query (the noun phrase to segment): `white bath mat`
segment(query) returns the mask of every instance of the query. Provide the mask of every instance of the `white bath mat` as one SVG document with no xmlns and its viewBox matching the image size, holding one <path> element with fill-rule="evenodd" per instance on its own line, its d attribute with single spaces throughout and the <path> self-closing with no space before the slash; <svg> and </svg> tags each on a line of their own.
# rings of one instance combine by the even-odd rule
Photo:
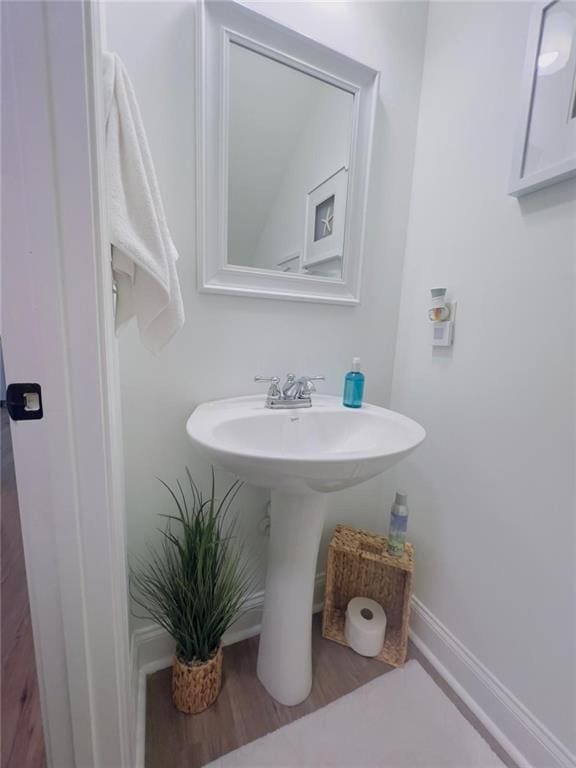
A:
<svg viewBox="0 0 576 768">
<path fill-rule="evenodd" d="M 387 673 L 334 702 L 220 758 L 209 764 L 209 768 L 317 768 L 321 766 L 348 768 L 493 768 L 504 765 L 478 733 L 418 663 L 412 659 L 403 668 Z"/>
</svg>

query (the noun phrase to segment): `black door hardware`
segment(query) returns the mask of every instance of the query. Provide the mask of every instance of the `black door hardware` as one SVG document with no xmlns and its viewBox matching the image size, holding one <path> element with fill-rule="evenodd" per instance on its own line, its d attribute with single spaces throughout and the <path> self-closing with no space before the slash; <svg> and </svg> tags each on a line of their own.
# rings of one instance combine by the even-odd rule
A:
<svg viewBox="0 0 576 768">
<path fill-rule="evenodd" d="M 41 388 L 39 384 L 35 383 L 16 383 L 8 385 L 6 392 L 6 400 L 0 400 L 0 406 L 6 408 L 10 416 L 13 420 L 28 420 L 43 419 L 43 414 Z"/>
</svg>

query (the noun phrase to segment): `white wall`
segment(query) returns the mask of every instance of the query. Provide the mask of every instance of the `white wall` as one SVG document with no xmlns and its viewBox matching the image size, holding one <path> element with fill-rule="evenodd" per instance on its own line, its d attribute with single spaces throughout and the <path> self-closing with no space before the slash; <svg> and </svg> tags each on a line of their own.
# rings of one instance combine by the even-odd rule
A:
<svg viewBox="0 0 576 768">
<path fill-rule="evenodd" d="M 417 555 L 416 594 L 425 605 L 560 741 L 575 750 L 574 590 L 574 277 L 576 204 L 576 182 L 565 182 L 518 200 L 506 195 L 530 10 L 528 3 L 431 3 L 430 11 L 392 403 L 392 407 L 420 421 L 428 431 L 428 441 L 396 471 L 408 492 L 412 511 L 411 528 Z M 430 286 L 447 286 L 459 305 L 454 349 L 432 351 L 426 317 Z"/>
<path fill-rule="evenodd" d="M 142 553 L 159 523 L 157 512 L 166 510 L 168 501 L 155 477 L 170 480 L 182 474 L 186 462 L 201 479 L 207 476 L 206 462 L 189 446 L 184 429 L 186 418 L 199 401 L 260 391 L 252 380 L 255 373 L 325 373 L 324 392 L 341 393 L 343 377 L 354 354 L 362 357 L 367 376 L 367 398 L 376 403 L 389 403 L 402 265 L 406 232 L 427 8 L 422 3 L 255 3 L 257 8 L 382 72 L 370 191 L 361 305 L 356 308 L 198 294 L 195 286 L 194 214 L 194 106 L 193 102 L 194 6 L 187 2 L 112 2 L 107 5 L 107 45 L 121 55 L 132 77 L 148 133 L 171 230 L 180 253 L 179 269 L 188 323 L 157 359 L 144 350 L 132 327 L 120 339 L 129 547 L 131 554 Z M 343 520 L 378 529 L 384 526 L 390 499 L 382 497 L 382 480 L 375 480 L 357 489 L 332 497 L 328 524 Z M 256 531 L 267 501 L 266 493 L 245 488 L 241 508 L 244 528 L 260 558 L 267 541 Z"/>
</svg>

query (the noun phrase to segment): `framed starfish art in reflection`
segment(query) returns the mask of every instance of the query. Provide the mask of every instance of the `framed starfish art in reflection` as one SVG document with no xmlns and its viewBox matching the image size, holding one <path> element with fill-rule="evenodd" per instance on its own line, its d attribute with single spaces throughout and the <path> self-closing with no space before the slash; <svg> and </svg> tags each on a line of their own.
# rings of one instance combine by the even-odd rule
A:
<svg viewBox="0 0 576 768">
<path fill-rule="evenodd" d="M 342 167 L 309 192 L 306 199 L 305 234 L 303 264 L 305 268 L 315 266 L 328 261 L 342 261 L 344 244 L 346 205 L 348 178 L 348 171 L 346 167 Z"/>
</svg>

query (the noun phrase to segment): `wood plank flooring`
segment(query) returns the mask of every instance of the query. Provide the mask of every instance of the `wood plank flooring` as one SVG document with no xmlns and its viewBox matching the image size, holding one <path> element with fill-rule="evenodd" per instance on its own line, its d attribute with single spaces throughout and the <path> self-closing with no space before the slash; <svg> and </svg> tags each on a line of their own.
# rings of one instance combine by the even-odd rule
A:
<svg viewBox="0 0 576 768">
<path fill-rule="evenodd" d="M 314 682 L 310 697 L 301 705 L 294 707 L 282 706 L 270 697 L 256 677 L 256 662 L 258 646 L 258 636 L 225 648 L 223 688 L 217 701 L 210 709 L 198 715 L 186 715 L 178 712 L 172 704 L 170 689 L 170 668 L 149 676 L 147 683 L 146 744 L 146 768 L 198 768 L 220 756 L 322 707 L 392 669 L 378 661 L 362 657 L 339 645 L 321 638 L 319 614 L 314 620 L 313 640 Z M 435 679 L 464 715 L 490 744 L 507 766 L 516 768 L 510 758 L 488 735 L 484 728 L 467 707 L 433 674 Z M 416 659 L 431 673 L 430 666 L 412 645 L 409 656 Z"/>
<path fill-rule="evenodd" d="M 1 731 L 2 739 L 0 747 L 2 768 L 44 768 L 46 764 L 30 615 L 22 540 L 8 416 L 6 412 L 1 410 L 1 451 L 2 455 L 1 498 L 1 610 Z"/>
</svg>

